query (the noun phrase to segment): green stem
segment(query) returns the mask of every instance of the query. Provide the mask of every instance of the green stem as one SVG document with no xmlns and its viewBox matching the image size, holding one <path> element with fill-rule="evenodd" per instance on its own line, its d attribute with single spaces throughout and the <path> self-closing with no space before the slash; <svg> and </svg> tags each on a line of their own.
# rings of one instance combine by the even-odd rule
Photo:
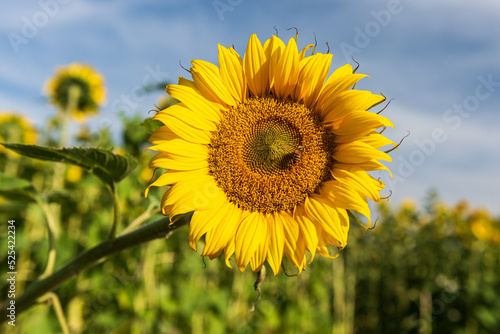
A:
<svg viewBox="0 0 500 334">
<path fill-rule="evenodd" d="M 110 189 L 112 193 L 113 199 L 113 221 L 111 229 L 108 238 L 111 242 L 115 239 L 116 235 L 116 230 L 119 223 L 121 219 L 121 214 L 117 189 L 117 184 L 115 183 Z"/>
<path fill-rule="evenodd" d="M 62 148 L 68 144 L 69 140 L 69 127 L 71 123 L 71 117 L 74 112 L 78 107 L 78 102 L 80 98 L 81 94 L 81 87 L 73 85 L 69 87 L 68 96 L 68 101 L 66 107 L 62 113 L 62 118 L 61 131 L 59 141 L 59 148 Z"/>
<path fill-rule="evenodd" d="M 158 208 L 157 207 L 157 203 L 151 203 L 145 212 L 144 212 L 128 225 L 123 231 L 120 235 L 120 236 L 125 234 L 133 230 L 141 224 L 146 220 L 152 216 L 160 213 L 160 209 Z"/>
<path fill-rule="evenodd" d="M 40 298 L 38 301 L 41 302 L 47 301 L 52 303 L 53 306 L 60 325 L 62 330 L 64 334 L 70 334 L 70 330 L 66 320 L 62 306 L 58 297 L 55 293 L 51 292 L 49 292 Z"/>
<path fill-rule="evenodd" d="M 100 260 L 110 255 L 149 241 L 160 238 L 163 238 L 177 228 L 188 223 L 189 215 L 184 215 L 184 217 L 176 223 L 171 225 L 168 217 L 164 217 L 155 222 L 144 226 L 125 235 L 117 237 L 113 242 L 106 240 L 94 247 L 80 254 L 69 263 L 45 278 L 37 280 L 27 287 L 23 294 L 15 300 L 16 310 L 16 314 L 18 315 L 36 303 L 39 297 L 53 290 L 72 277 L 77 275 L 86 268 L 95 264 Z M 0 323 L 7 319 L 7 308 L 9 305 L 9 301 L 2 303 L 0 310 Z"/>
<path fill-rule="evenodd" d="M 345 285 L 344 256 L 340 256 L 332 261 L 332 266 L 333 278 L 332 282 L 333 294 L 333 333 L 345 333 L 345 313 L 346 315 L 345 302 L 346 292 Z"/>
<path fill-rule="evenodd" d="M 48 204 L 43 200 L 38 197 L 36 199 L 38 203 L 42 209 L 45 215 L 46 219 L 46 224 L 48 233 L 49 245 L 49 250 L 48 259 L 45 271 L 39 278 L 40 279 L 44 278 L 52 273 L 54 268 L 56 257 L 56 249 L 54 232 L 55 228 L 55 223 L 54 218 Z"/>
</svg>

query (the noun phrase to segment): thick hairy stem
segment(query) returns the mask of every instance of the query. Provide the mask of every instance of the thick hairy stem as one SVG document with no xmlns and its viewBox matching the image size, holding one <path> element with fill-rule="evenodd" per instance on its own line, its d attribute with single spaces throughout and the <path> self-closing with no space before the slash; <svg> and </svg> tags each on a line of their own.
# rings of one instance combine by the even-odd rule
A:
<svg viewBox="0 0 500 334">
<path fill-rule="evenodd" d="M 116 230 L 119 223 L 121 219 L 121 214 L 119 200 L 117 189 L 117 184 L 115 183 L 111 189 L 110 188 L 113 198 L 113 220 L 112 227 L 109 234 L 108 239 L 112 241 L 115 239 L 116 235 Z"/>
<path fill-rule="evenodd" d="M 78 275 L 84 269 L 95 264 L 100 260 L 110 255 L 146 242 L 159 238 L 163 238 L 177 228 L 188 223 L 190 217 L 184 217 L 171 226 L 168 217 L 166 217 L 129 233 L 118 237 L 112 241 L 106 240 L 94 247 L 80 254 L 69 263 L 45 278 L 36 281 L 32 283 L 25 289 L 24 293 L 15 300 L 16 316 L 36 303 L 38 298 L 53 290 L 66 281 L 74 276 Z M 2 304 L 0 311 L 0 323 L 6 320 L 10 301 L 7 301 Z"/>
</svg>

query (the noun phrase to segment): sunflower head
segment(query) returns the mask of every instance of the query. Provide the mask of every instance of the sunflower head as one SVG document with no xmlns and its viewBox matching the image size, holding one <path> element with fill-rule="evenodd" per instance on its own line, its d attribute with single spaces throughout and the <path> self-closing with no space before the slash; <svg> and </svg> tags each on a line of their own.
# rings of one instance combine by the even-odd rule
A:
<svg viewBox="0 0 500 334">
<path fill-rule="evenodd" d="M 494 221 L 491 215 L 491 213 L 484 209 L 480 209 L 473 212 L 470 218 L 470 228 L 475 237 L 480 240 L 493 243 L 498 245 L 500 242 L 500 224 Z"/>
<path fill-rule="evenodd" d="M 46 91 L 51 103 L 63 110 L 70 112 L 78 120 L 83 120 L 86 116 L 97 113 L 98 109 L 105 101 L 105 90 L 103 77 L 91 67 L 87 65 L 77 63 L 73 63 L 67 66 L 59 68 L 54 76 L 46 83 Z"/>
<path fill-rule="evenodd" d="M 12 112 L 0 112 L 0 142 L 20 143 L 30 145 L 32 145 L 36 143 L 37 134 L 35 129 L 28 119 L 20 115 L 16 114 Z M 18 154 L 0 145 L 0 152 L 7 152 L 12 155 L 18 156 Z"/>
<path fill-rule="evenodd" d="M 260 270 L 266 260 L 277 276 L 285 255 L 300 272 L 316 255 L 335 257 L 330 248 L 345 248 L 349 225 L 355 211 L 367 217 L 367 227 L 371 223 L 367 199 L 379 202 L 383 183 L 369 175 L 368 171 L 387 169 L 379 160 L 390 160 L 389 156 L 378 148 L 395 144 L 376 129 L 394 125 L 387 118 L 367 110 L 384 101 L 384 97 L 367 91 L 354 89 L 355 83 L 366 75 L 355 73 L 350 65 L 343 66 L 328 76 L 333 55 L 317 53 L 306 54 L 313 44 L 299 51 L 294 37 L 285 43 L 275 35 L 263 43 L 253 34 L 242 58 L 233 48 L 219 47 L 218 66 L 201 60 L 192 60 L 191 80 L 180 77 L 178 85 L 167 85 L 167 93 L 180 102 L 158 112 L 154 118 L 164 124 L 153 133 L 150 140 L 154 145 L 151 149 L 160 152 L 150 161 L 150 167 L 169 169 L 150 186 L 170 186 L 162 198 L 162 212 L 171 217 L 193 211 L 188 238 L 194 250 L 200 238 L 205 235 L 202 255 L 213 259 L 224 253 L 227 265 L 231 266 L 233 254 L 239 270 L 244 270 L 249 264 L 254 271 Z"/>
</svg>

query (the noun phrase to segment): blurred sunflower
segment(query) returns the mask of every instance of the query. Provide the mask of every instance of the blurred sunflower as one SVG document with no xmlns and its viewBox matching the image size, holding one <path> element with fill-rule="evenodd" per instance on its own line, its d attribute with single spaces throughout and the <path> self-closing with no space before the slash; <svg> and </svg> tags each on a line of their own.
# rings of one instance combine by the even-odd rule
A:
<svg viewBox="0 0 500 334">
<path fill-rule="evenodd" d="M 30 145 L 32 145 L 36 143 L 37 134 L 35 129 L 28 119 L 12 112 L 0 112 L 0 142 L 19 143 Z M 0 152 L 7 152 L 12 155 L 18 156 L 18 154 L 0 145 Z"/>
<path fill-rule="evenodd" d="M 63 110 L 71 110 L 72 114 L 78 121 L 83 121 L 87 116 L 98 113 L 98 107 L 104 103 L 106 91 L 104 85 L 104 78 L 90 66 L 73 62 L 72 64 L 60 68 L 52 78 L 46 83 L 46 91 L 51 103 Z"/>
<path fill-rule="evenodd" d="M 490 242 L 494 244 L 500 244 L 500 230 L 497 225 L 494 221 L 491 215 L 488 211 L 484 210 L 477 210 L 473 212 L 470 218 L 470 227 L 472 232 L 477 239 Z"/>
<path fill-rule="evenodd" d="M 350 210 L 356 211 L 370 219 L 367 197 L 377 202 L 384 184 L 368 175 L 367 171 L 387 169 L 379 160 L 391 160 L 389 155 L 377 149 L 393 143 L 375 130 L 381 127 L 394 125 L 386 117 L 366 111 L 386 99 L 367 91 L 351 89 L 364 75 L 355 73 L 350 65 L 343 65 L 328 78 L 332 55 L 319 53 L 305 56 L 312 44 L 299 52 L 294 37 L 286 44 L 275 35 L 262 44 L 254 33 L 250 38 L 243 60 L 233 48 L 219 47 L 218 66 L 201 60 L 193 60 L 190 72 L 194 81 L 179 77 L 179 85 L 167 85 L 167 93 L 181 102 L 157 113 L 154 118 L 165 124 L 153 133 L 150 140 L 154 145 L 150 149 L 161 152 L 150 160 L 150 168 L 164 168 L 169 169 L 149 187 L 171 185 L 162 198 L 162 212 L 171 217 L 193 211 L 189 232 L 190 245 L 194 250 L 200 237 L 205 234 L 205 245 L 202 255 L 214 259 L 224 252 L 227 266 L 231 267 L 229 260 L 234 253 L 238 269 L 243 271 L 249 263 L 253 271 L 259 271 L 266 260 L 277 276 L 284 254 L 300 273 L 316 254 L 331 258 L 327 245 L 343 249 L 347 244 Z M 310 260 L 306 259 L 306 250 L 311 253 Z"/>
</svg>

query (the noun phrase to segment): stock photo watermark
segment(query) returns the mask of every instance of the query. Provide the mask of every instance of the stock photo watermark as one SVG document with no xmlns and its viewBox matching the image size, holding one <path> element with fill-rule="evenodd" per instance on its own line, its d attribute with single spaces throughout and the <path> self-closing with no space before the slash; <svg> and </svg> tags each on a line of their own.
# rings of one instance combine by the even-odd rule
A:
<svg viewBox="0 0 500 334">
<path fill-rule="evenodd" d="M 40 0 L 38 2 L 39 10 L 28 16 L 21 17 L 22 25 L 19 32 L 10 32 L 6 35 L 15 54 L 19 54 L 21 45 L 25 45 L 38 35 L 39 31 L 49 23 L 50 19 L 55 17 L 61 9 L 61 7 L 66 5 L 73 0 Z"/>
<path fill-rule="evenodd" d="M 231 12 L 245 0 L 213 0 L 212 4 L 218 16 L 221 21 L 224 21 L 224 16 L 227 12 Z"/>
<path fill-rule="evenodd" d="M 369 46 L 372 41 L 386 28 L 391 24 L 393 17 L 402 13 L 404 8 L 403 3 L 399 0 L 389 0 L 386 4 L 385 9 L 375 10 L 370 10 L 370 15 L 373 19 L 369 21 L 363 26 L 359 26 L 357 25 L 353 27 L 355 34 L 353 38 L 352 43 L 342 42 L 339 45 L 341 51 L 347 61 L 351 60 L 354 54 L 359 55 L 363 49 Z M 413 0 L 405 0 L 404 2 L 410 2 Z"/>
<path fill-rule="evenodd" d="M 16 279 L 17 275 L 16 258 L 16 253 L 15 249 L 16 245 L 16 229 L 15 220 L 8 220 L 7 228 L 8 232 L 7 271 L 7 277 L 8 287 L 7 296 L 9 301 L 7 309 L 7 318 L 9 319 L 8 324 L 15 327 L 16 315 Z"/>
<path fill-rule="evenodd" d="M 98 291 L 92 296 L 85 297 L 85 301 L 86 306 L 82 313 L 83 321 L 88 322 L 93 320 L 97 314 L 103 310 L 114 301 L 119 292 L 131 284 L 135 284 L 138 280 L 139 274 L 138 272 L 130 274 L 122 268 L 119 270 L 111 270 L 112 277 L 109 277 L 106 288 L 103 288 Z"/>
<path fill-rule="evenodd" d="M 461 294 L 464 290 L 464 286 L 457 287 L 450 289 L 445 289 L 436 294 L 430 294 L 421 296 L 423 303 L 429 305 L 421 305 L 417 312 L 413 312 L 409 317 L 407 321 L 408 326 L 413 329 L 417 329 L 417 333 L 426 332 L 430 329 L 432 329 L 432 322 L 436 320 L 436 318 L 440 316 L 449 309 L 450 304 L 454 302 Z M 402 331 L 398 334 L 409 334 L 409 331 Z M 420 313 L 428 313 L 426 317 L 422 317 Z M 427 310 L 423 310 L 424 307 Z"/>
</svg>

